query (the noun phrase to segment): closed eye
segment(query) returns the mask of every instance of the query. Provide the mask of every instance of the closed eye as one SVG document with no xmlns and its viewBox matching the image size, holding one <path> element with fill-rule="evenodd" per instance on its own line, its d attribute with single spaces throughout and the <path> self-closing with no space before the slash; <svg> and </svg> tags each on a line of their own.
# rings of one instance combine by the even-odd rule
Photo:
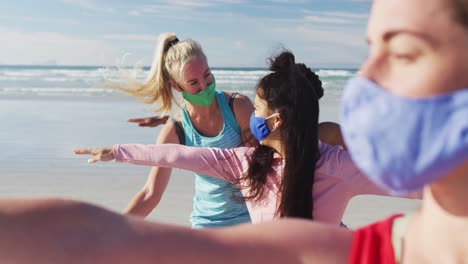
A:
<svg viewBox="0 0 468 264">
<path fill-rule="evenodd" d="M 396 54 L 392 54 L 392 57 L 397 60 L 404 62 L 410 62 L 415 60 L 416 56 L 407 54 L 400 54 L 394 53 Z"/>
</svg>

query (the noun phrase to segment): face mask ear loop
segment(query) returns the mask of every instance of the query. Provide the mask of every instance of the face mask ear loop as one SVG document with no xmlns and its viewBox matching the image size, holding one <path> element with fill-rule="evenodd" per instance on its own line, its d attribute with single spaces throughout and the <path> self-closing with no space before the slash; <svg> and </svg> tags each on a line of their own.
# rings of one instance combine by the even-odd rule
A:
<svg viewBox="0 0 468 264">
<path fill-rule="evenodd" d="M 265 118 L 265 120 L 267 120 L 271 118 L 280 114 L 281 113 L 275 113 Z M 277 125 L 274 125 L 272 129 L 271 128 L 271 132 L 275 131 L 278 127 Z"/>
<path fill-rule="evenodd" d="M 265 118 L 267 120 L 277 115 L 279 115 L 279 113 L 274 113 L 269 116 Z"/>
<path fill-rule="evenodd" d="M 177 83 L 175 83 L 175 87 L 176 85 L 175 89 L 180 93 L 184 92 L 184 88 L 183 90 L 180 85 Z"/>
</svg>

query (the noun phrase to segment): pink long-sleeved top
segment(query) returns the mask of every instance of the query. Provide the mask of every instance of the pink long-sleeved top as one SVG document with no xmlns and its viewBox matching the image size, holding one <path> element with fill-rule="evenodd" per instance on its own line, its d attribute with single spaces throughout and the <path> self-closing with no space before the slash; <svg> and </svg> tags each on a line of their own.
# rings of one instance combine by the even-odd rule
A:
<svg viewBox="0 0 468 264">
<path fill-rule="evenodd" d="M 138 144 L 114 145 L 114 154 L 116 162 L 127 162 L 140 165 L 144 165 L 179 168 L 215 177 L 232 183 L 247 172 L 254 148 L 243 147 L 228 149 L 191 147 L 175 144 L 144 145 Z M 315 177 L 312 194 L 313 198 L 313 216 L 314 220 L 338 225 L 341 221 L 348 202 L 352 197 L 362 194 L 390 195 L 366 178 L 353 163 L 348 153 L 340 146 L 333 147 L 329 145 L 320 143 L 320 158 L 316 164 Z M 271 220 L 275 218 L 275 212 L 279 202 L 279 186 L 284 164 L 283 160 L 279 154 L 275 152 L 273 164 L 273 169 L 269 174 L 267 178 L 265 197 L 259 202 L 246 201 L 247 206 L 253 223 L 257 223 Z M 249 188 L 241 188 L 241 192 L 245 195 L 249 193 Z"/>
</svg>

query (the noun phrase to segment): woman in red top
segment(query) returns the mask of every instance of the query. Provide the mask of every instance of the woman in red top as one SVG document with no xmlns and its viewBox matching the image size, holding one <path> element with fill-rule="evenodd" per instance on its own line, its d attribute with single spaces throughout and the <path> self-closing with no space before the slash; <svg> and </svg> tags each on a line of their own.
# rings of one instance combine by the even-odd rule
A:
<svg viewBox="0 0 468 264">
<path fill-rule="evenodd" d="M 368 39 L 370 47 L 370 57 L 361 70 L 361 75 L 385 87 L 388 92 L 402 98 L 411 98 L 415 104 L 429 98 L 425 103 L 443 95 L 440 99 L 458 98 L 461 106 L 456 109 L 459 113 L 468 113 L 468 51 L 468 1 L 426 0 L 398 1 L 379 0 L 374 2 L 368 29 Z M 468 118 L 466 114 L 455 116 L 453 110 L 446 118 L 458 118 L 450 125 L 437 127 L 439 134 L 446 130 L 455 131 L 461 128 L 462 134 L 457 143 L 461 153 L 449 160 L 434 163 L 445 170 L 441 176 L 436 179 L 427 179 L 425 183 L 422 208 L 411 217 L 406 225 L 396 233 L 395 221 L 402 221 L 397 216 L 357 230 L 354 235 L 349 263 L 468 263 L 468 191 L 468 161 L 466 157 L 468 144 Z M 451 144 L 452 138 L 447 137 L 444 144 Z M 448 166 L 455 159 L 461 159 L 455 165 Z M 422 123 L 436 122 L 435 117 Z M 396 259 L 393 258 L 397 252 L 401 252 Z M 430 111 L 429 106 L 425 105 L 426 111 Z M 424 137 L 421 131 L 420 137 Z"/>
</svg>

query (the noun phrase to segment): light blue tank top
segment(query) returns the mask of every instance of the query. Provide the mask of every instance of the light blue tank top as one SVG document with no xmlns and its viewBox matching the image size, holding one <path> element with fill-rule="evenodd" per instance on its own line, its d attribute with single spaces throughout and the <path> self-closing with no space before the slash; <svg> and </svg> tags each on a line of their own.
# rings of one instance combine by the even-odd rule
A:
<svg viewBox="0 0 468 264">
<path fill-rule="evenodd" d="M 202 174 L 195 173 L 195 192 L 193 210 L 191 217 L 192 228 L 230 226 L 251 221 L 246 204 L 232 199 L 233 195 L 238 196 L 242 195 L 236 186 L 219 179 Z M 187 146 L 229 148 L 239 147 L 242 143 L 240 129 L 223 93 L 224 92 L 215 90 L 215 96 L 222 113 L 223 119 L 223 128 L 219 135 L 212 137 L 206 137 L 199 134 L 193 126 L 188 113 L 184 105 L 181 114 L 181 120 L 184 131 L 186 144 Z"/>
</svg>

